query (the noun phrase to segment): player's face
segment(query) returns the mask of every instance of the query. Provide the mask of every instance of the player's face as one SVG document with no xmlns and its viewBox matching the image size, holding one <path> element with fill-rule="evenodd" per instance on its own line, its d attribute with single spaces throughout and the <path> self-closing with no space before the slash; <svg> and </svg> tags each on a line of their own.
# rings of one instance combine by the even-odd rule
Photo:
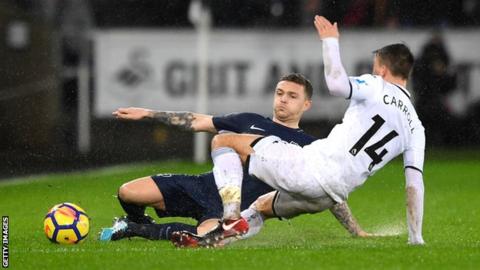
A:
<svg viewBox="0 0 480 270">
<path fill-rule="evenodd" d="M 376 54 L 374 57 L 373 65 L 373 69 L 372 73 L 375 75 L 381 76 L 382 78 L 385 76 L 386 72 L 386 66 L 383 64 L 381 62 L 378 56 Z"/>
<path fill-rule="evenodd" d="M 285 122 L 299 122 L 303 114 L 303 112 L 309 109 L 311 105 L 311 101 L 307 97 L 304 90 L 304 86 L 293 82 L 287 81 L 280 81 L 276 87 L 274 101 L 274 117 L 278 120 Z"/>
</svg>

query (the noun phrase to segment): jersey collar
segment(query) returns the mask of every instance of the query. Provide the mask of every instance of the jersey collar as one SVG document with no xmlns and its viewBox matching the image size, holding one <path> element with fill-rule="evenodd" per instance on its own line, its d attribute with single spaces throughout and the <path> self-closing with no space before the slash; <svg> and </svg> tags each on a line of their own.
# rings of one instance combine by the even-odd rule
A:
<svg viewBox="0 0 480 270">
<path fill-rule="evenodd" d="M 409 99 L 411 98 L 411 94 L 404 88 L 396 84 L 392 83 L 394 85 L 404 93 Z"/>
<path fill-rule="evenodd" d="M 284 125 L 278 123 L 274 121 L 272 121 L 274 120 L 268 117 L 267 119 L 271 121 L 275 125 L 285 129 L 293 130 L 299 132 L 305 132 L 300 128 L 291 128 Z"/>
</svg>

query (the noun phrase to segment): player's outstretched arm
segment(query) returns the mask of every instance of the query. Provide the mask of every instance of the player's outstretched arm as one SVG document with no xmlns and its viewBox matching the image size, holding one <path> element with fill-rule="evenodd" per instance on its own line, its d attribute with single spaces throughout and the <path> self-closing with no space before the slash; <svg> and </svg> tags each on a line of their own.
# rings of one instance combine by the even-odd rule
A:
<svg viewBox="0 0 480 270">
<path fill-rule="evenodd" d="M 424 190 L 423 177 L 421 172 L 410 168 L 405 168 L 406 184 L 407 210 L 408 235 L 408 244 L 419 245 L 425 244 L 422 235 L 423 210 L 424 198 Z"/>
<path fill-rule="evenodd" d="M 329 209 L 330 211 L 342 225 L 346 229 L 354 236 L 363 237 L 370 237 L 375 235 L 364 231 L 358 223 L 352 214 L 350 208 L 346 202 L 342 202 L 334 205 Z"/>
<path fill-rule="evenodd" d="M 341 62 L 339 47 L 339 33 L 337 23 L 333 24 L 325 18 L 317 15 L 315 18 L 314 23 L 322 43 L 323 60 L 325 65 L 324 72 L 327 85 L 330 93 L 335 96 L 341 96 L 347 98 L 351 95 L 350 86 L 347 74 Z"/>
<path fill-rule="evenodd" d="M 218 133 L 214 126 L 211 115 L 200 114 L 191 112 L 181 111 L 158 111 L 142 108 L 128 107 L 130 108 L 120 108 L 112 113 L 117 119 L 130 120 L 153 119 L 170 126 L 175 126 L 187 131 L 191 131 L 198 132 L 202 131 L 214 133 Z"/>
</svg>

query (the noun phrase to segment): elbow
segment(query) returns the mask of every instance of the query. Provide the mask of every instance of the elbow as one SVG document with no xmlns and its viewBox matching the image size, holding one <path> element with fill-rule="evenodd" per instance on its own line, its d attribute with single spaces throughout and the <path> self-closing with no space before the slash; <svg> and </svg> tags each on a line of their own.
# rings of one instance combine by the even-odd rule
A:
<svg viewBox="0 0 480 270">
<path fill-rule="evenodd" d="M 421 172 L 417 170 L 409 168 L 408 167 L 405 171 L 406 177 L 406 187 L 407 189 L 412 188 L 416 190 L 419 190 L 423 192 L 424 188 L 423 176 Z"/>
<path fill-rule="evenodd" d="M 418 181 L 407 183 L 406 187 L 406 191 L 408 196 L 418 196 L 423 198 L 424 194 L 424 185 L 422 180 Z"/>
<path fill-rule="evenodd" d="M 350 94 L 350 86 L 348 82 L 349 81 L 334 81 L 328 82 L 327 80 L 327 85 L 329 93 L 334 96 L 341 96 L 348 97 Z"/>
<path fill-rule="evenodd" d="M 345 90 L 339 87 L 329 87 L 328 90 L 329 90 L 329 94 L 333 96 L 346 96 L 345 92 L 346 92 Z"/>
<path fill-rule="evenodd" d="M 330 94 L 334 96 L 341 96 L 348 97 L 350 94 L 350 84 L 348 78 L 345 73 L 340 70 L 335 70 L 330 73 L 330 74 L 325 76 L 326 80 L 327 87 L 328 89 Z"/>
</svg>

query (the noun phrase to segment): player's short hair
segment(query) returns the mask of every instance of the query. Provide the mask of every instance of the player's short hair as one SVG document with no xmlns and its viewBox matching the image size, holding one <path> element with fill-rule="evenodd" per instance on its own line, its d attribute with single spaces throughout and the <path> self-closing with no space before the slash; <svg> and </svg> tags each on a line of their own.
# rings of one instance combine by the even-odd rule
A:
<svg viewBox="0 0 480 270">
<path fill-rule="evenodd" d="M 408 79 L 411 70 L 414 62 L 414 58 L 410 50 L 406 45 L 401 43 L 394 44 L 388 45 L 372 52 L 378 57 L 382 64 L 386 65 L 389 70 L 391 71 L 392 75 L 401 77 L 404 79 Z"/>
<path fill-rule="evenodd" d="M 313 94 L 313 88 L 311 83 L 306 77 L 301 74 L 297 73 L 291 73 L 281 77 L 279 81 L 288 81 L 296 83 L 303 86 L 304 88 L 305 93 L 308 99 L 311 99 Z"/>
</svg>

